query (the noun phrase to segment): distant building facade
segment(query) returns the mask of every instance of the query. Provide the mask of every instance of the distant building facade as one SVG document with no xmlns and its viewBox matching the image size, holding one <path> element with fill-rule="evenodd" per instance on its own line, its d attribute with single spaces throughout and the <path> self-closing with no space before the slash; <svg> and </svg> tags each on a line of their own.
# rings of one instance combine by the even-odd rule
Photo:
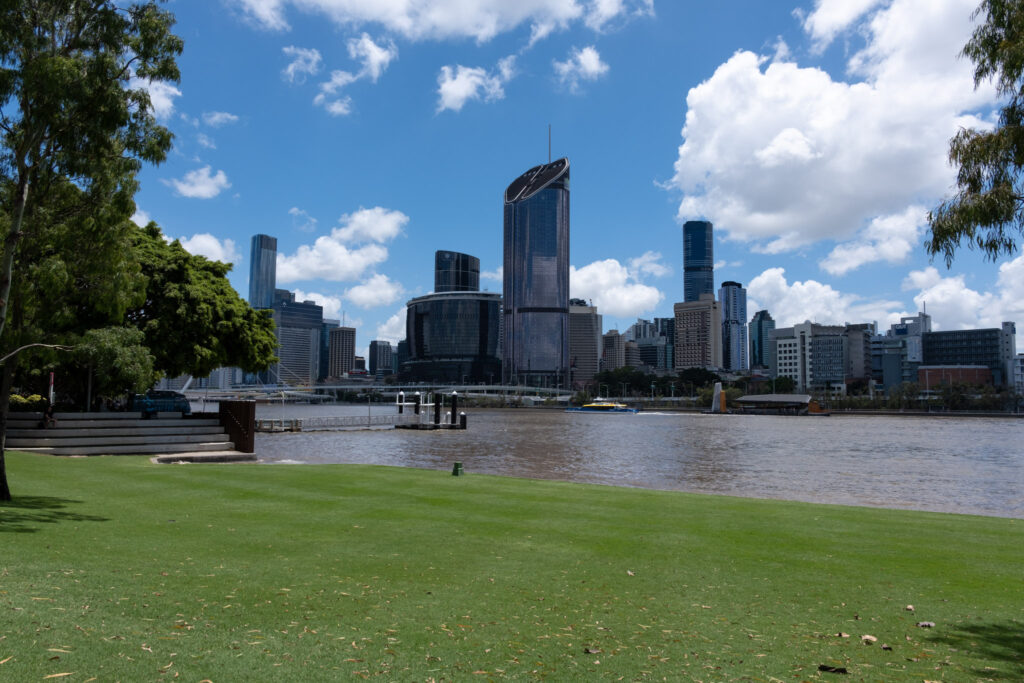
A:
<svg viewBox="0 0 1024 683">
<path fill-rule="evenodd" d="M 716 370 L 722 367 L 721 311 L 718 303 L 711 294 L 702 294 L 698 301 L 675 303 L 674 308 L 675 317 L 674 328 L 675 335 L 674 354 L 674 364 L 677 371 L 695 367 Z"/>
<path fill-rule="evenodd" d="M 580 299 L 571 299 L 569 310 L 569 327 L 570 379 L 572 388 L 578 390 L 585 388 L 593 381 L 596 374 L 600 369 L 600 363 L 602 344 L 602 316 L 597 312 L 597 308 Z"/>
<path fill-rule="evenodd" d="M 996 386 L 1010 386 L 1012 381 L 1013 353 L 1015 349 L 1015 323 L 1005 321 L 1000 328 L 942 331 L 925 333 L 922 338 L 923 364 L 951 366 L 962 365 L 971 366 L 978 365 L 987 367 L 992 371 L 993 381 Z"/>
<path fill-rule="evenodd" d="M 279 361 L 272 371 L 277 383 L 291 385 L 313 385 L 318 381 L 320 374 L 321 344 L 323 322 L 322 307 L 311 301 L 296 302 L 294 293 L 278 289 L 275 293 L 272 309 L 278 345 L 277 353 Z"/>
<path fill-rule="evenodd" d="M 769 332 L 775 329 L 775 322 L 767 310 L 762 310 L 755 313 L 749 324 L 750 356 L 750 368 L 772 368 L 775 364 L 772 354 L 773 350 L 768 343 Z"/>
<path fill-rule="evenodd" d="M 434 293 L 461 291 L 479 291 L 480 269 L 480 263 L 479 258 L 466 254 L 450 251 L 435 251 L 435 282 Z"/>
<path fill-rule="evenodd" d="M 252 236 L 251 243 L 249 281 L 249 304 L 256 309 L 270 309 L 274 302 L 274 294 L 276 286 L 276 270 L 277 238 L 262 234 Z"/>
<path fill-rule="evenodd" d="M 569 339 L 569 253 L 570 215 L 569 160 L 564 158 L 529 169 L 506 188 L 504 199 L 504 253 L 502 375 L 503 383 L 537 386 L 567 386 L 570 380 Z"/>
<path fill-rule="evenodd" d="M 336 379 L 345 377 L 354 367 L 356 336 L 356 329 L 349 327 L 340 326 L 331 329 L 329 333 L 329 355 L 330 361 L 329 376 Z"/>
<path fill-rule="evenodd" d="M 684 302 L 698 302 L 703 295 L 714 295 L 714 283 L 713 224 L 707 221 L 688 221 L 683 224 Z"/>
<path fill-rule="evenodd" d="M 480 382 L 494 383 L 501 377 L 501 360 L 498 354 L 501 307 L 501 296 L 495 293 L 454 291 L 430 294 L 407 301 L 406 333 L 407 351 L 400 370 L 403 377 L 410 381 L 456 382 Z"/>
<path fill-rule="evenodd" d="M 746 291 L 739 282 L 728 281 L 723 283 L 719 291 L 719 300 L 721 308 L 722 322 L 722 338 L 723 350 L 722 355 L 723 369 L 735 372 L 749 369 L 747 349 Z"/>
<path fill-rule="evenodd" d="M 393 351 L 389 341 L 375 340 L 370 342 L 369 351 L 369 374 L 379 378 L 393 373 L 392 363 Z"/>
</svg>

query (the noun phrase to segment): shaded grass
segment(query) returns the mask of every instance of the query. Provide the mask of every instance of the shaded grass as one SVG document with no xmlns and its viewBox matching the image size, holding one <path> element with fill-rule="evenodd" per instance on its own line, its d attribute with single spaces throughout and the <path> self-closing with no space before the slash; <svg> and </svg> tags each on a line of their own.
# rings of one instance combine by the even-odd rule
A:
<svg viewBox="0 0 1024 683">
<path fill-rule="evenodd" d="M 678 680 L 1019 680 L 1024 678 L 1024 547 L 1021 520 L 840 507 L 676 493 L 367 466 L 156 466 L 141 458 L 61 459 L 8 453 L 15 502 L 0 506 L 0 680 L 32 680 L 67 672 L 61 680 L 333 680 L 361 677 L 404 680 L 643 678 Z M 821 665 L 849 670 L 848 677 L 818 671 Z M 866 633 L 879 639 L 873 646 L 860 643 Z"/>
</svg>

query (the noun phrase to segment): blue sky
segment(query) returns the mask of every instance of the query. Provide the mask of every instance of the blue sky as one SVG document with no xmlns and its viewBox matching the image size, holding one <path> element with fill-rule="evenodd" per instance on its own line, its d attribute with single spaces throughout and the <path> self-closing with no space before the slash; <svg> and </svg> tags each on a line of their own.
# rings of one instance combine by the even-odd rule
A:
<svg viewBox="0 0 1024 683">
<path fill-rule="evenodd" d="M 191 251 L 235 264 L 230 281 L 244 297 L 248 293 L 249 239 L 258 232 L 278 237 L 278 285 L 325 305 L 325 314 L 357 327 L 357 347 L 404 336 L 404 302 L 433 288 L 433 251 L 448 248 L 480 257 L 485 289 L 501 292 L 502 192 L 511 179 L 548 158 L 548 126 L 552 126 L 552 155 L 571 159 L 571 294 L 594 301 L 609 328 L 623 329 L 640 317 L 672 316 L 672 304 L 683 299 L 681 222 L 700 218 L 715 223 L 716 284 L 736 280 L 748 288 L 748 313 L 767 307 L 781 327 L 808 319 L 824 323 L 876 321 L 883 327 L 926 306 L 937 329 L 998 326 L 1003 320 L 1024 321 L 1024 256 L 991 263 L 964 249 L 950 270 L 925 255 L 926 213 L 949 192 L 955 175 L 946 162 L 948 140 L 960 126 L 989 127 L 996 103 L 991 86 L 974 89 L 970 63 L 956 56 L 971 33 L 970 16 L 978 0 L 842 0 L 695 2 L 651 0 L 173 0 L 166 5 L 177 17 L 176 33 L 185 40 L 180 84 L 150 87 L 159 118 L 177 137 L 167 162 L 142 172 L 136 221 L 153 220 Z"/>
</svg>

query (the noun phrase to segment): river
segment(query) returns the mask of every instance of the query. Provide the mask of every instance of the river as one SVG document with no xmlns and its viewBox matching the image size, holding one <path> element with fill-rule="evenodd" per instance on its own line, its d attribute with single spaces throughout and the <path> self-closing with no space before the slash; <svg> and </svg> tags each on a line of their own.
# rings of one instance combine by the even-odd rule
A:
<svg viewBox="0 0 1024 683">
<path fill-rule="evenodd" d="M 467 474 L 479 473 L 762 498 L 1024 518 L 1024 419 L 870 416 L 792 417 L 655 412 L 609 415 L 565 412 L 547 409 L 470 410 L 467 431 L 367 430 L 256 435 L 256 455 L 263 463 L 356 463 L 450 470 L 454 461 L 462 462 Z M 259 405 L 257 417 L 366 415 L 366 406 Z M 374 405 L 373 414 L 396 412 L 392 405 Z"/>
</svg>

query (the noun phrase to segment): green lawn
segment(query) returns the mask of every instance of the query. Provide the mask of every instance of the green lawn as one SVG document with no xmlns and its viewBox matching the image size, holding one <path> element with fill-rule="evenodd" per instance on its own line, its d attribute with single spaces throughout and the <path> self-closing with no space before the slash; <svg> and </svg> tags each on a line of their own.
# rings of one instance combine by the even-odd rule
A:
<svg viewBox="0 0 1024 683">
<path fill-rule="evenodd" d="M 59 458 L 9 453 L 8 468 L 15 501 L 0 508 L 0 681 L 161 681 L 343 680 L 365 677 L 404 681 L 517 679 L 820 680 L 1022 680 L 1024 670 L 1024 521 L 730 498 L 430 471 L 360 466 L 160 465 L 135 457 Z M 847 669 L 849 676 L 821 671 L 819 666 Z"/>
</svg>

